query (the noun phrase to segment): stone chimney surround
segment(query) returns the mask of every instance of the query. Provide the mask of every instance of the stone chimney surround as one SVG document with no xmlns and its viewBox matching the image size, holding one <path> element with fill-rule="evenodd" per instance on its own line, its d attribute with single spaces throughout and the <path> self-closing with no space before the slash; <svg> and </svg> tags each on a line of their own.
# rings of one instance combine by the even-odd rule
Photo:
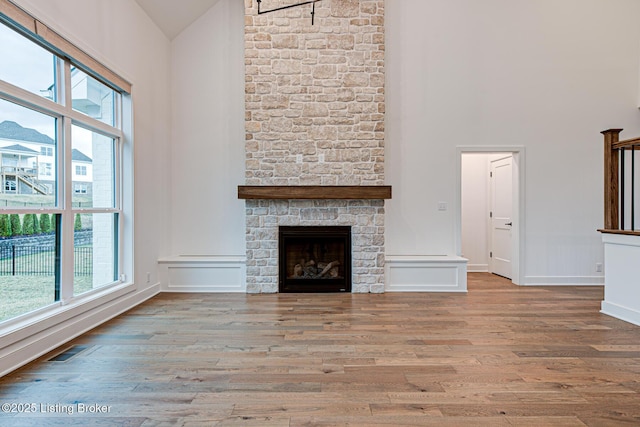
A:
<svg viewBox="0 0 640 427">
<path fill-rule="evenodd" d="M 384 168 L 384 133 L 385 95 L 384 52 L 384 0 L 325 0 L 258 15 L 257 0 L 245 0 L 245 130 L 246 174 L 245 185 L 238 187 L 238 197 L 246 200 L 247 293 L 269 293 L 278 291 L 278 226 L 316 226 L 349 225 L 352 232 L 352 292 L 384 292 L 384 200 L 391 198 L 391 187 L 385 185 Z M 298 3 L 294 0 L 262 0 L 261 10 L 270 10 Z M 310 13 L 314 13 L 313 26 Z"/>
</svg>

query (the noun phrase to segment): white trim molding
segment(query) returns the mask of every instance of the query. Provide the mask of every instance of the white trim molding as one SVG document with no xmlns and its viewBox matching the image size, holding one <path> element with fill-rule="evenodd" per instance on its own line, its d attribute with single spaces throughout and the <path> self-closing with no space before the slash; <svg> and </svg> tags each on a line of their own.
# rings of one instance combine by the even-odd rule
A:
<svg viewBox="0 0 640 427">
<path fill-rule="evenodd" d="M 385 256 L 385 273 L 386 281 L 385 292 L 467 292 L 467 259 L 459 256 L 451 255 L 435 255 L 431 256 Z"/>
<path fill-rule="evenodd" d="M 640 326 L 640 298 L 638 298 L 639 287 L 637 278 L 640 277 L 640 240 L 640 236 L 609 234 L 603 233 L 602 237 L 604 245 L 605 275 L 604 299 L 601 305 L 601 312 L 608 315 L 633 324 Z"/>
<path fill-rule="evenodd" d="M 468 273 L 480 273 L 485 272 L 483 273 L 489 272 L 489 268 L 488 264 L 469 264 L 468 263 L 467 268 Z"/>
<path fill-rule="evenodd" d="M 527 286 L 602 286 L 604 283 L 604 276 L 526 276 L 525 281 L 522 285 Z"/>
<path fill-rule="evenodd" d="M 246 292 L 246 256 L 219 256 L 209 255 L 203 256 L 179 255 L 163 258 L 158 261 L 161 286 L 162 292 L 203 292 L 207 293 L 224 292 Z"/>
<path fill-rule="evenodd" d="M 0 377 L 32 361 L 61 346 L 65 343 L 127 311 L 159 293 L 159 285 L 155 284 L 135 292 L 135 285 L 127 284 L 115 289 L 111 288 L 88 298 L 49 310 L 45 310 L 35 318 L 29 318 L 19 323 L 11 322 L 8 327 L 9 331 L 4 333 L 0 330 L 0 342 L 4 343 L 0 348 Z"/>
</svg>

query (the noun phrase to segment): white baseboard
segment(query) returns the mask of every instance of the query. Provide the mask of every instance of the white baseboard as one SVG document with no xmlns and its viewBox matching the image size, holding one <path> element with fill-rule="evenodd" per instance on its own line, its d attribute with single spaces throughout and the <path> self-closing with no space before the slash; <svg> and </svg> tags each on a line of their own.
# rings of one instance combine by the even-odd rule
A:
<svg viewBox="0 0 640 427">
<path fill-rule="evenodd" d="M 50 314 L 45 314 L 1 336 L 2 346 L 0 350 L 0 377 L 36 359 L 84 333 L 138 305 L 160 292 L 159 284 L 152 285 L 140 291 L 135 291 L 135 285 L 131 284 L 113 292 L 104 294 L 79 303 L 55 308 Z"/>
<path fill-rule="evenodd" d="M 611 316 L 624 321 L 635 325 L 640 326 L 640 311 L 636 310 L 606 301 L 602 301 L 601 306 L 601 313 Z"/>
<path fill-rule="evenodd" d="M 489 268 L 488 264 L 468 264 L 467 267 L 467 272 L 470 273 L 484 273 L 489 272 Z"/>
<path fill-rule="evenodd" d="M 522 285 L 527 286 L 604 286 L 604 276 L 526 276 L 525 281 Z"/>
<path fill-rule="evenodd" d="M 173 256 L 158 260 L 161 285 L 162 292 L 202 292 L 206 293 L 223 292 L 246 292 L 246 258 L 239 256 Z"/>
<path fill-rule="evenodd" d="M 385 256 L 385 273 L 386 279 L 385 292 L 467 292 L 467 259 L 458 256 L 440 255 L 434 256 Z"/>
</svg>

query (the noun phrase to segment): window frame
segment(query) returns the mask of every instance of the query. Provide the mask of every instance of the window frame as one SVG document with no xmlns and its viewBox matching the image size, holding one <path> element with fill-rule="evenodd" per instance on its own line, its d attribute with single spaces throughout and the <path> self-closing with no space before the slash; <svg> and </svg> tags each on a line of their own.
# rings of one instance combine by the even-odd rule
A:
<svg viewBox="0 0 640 427">
<path fill-rule="evenodd" d="M 74 183 L 74 194 L 87 194 L 88 192 L 88 187 L 86 183 L 76 183 L 78 182 Z"/>
<path fill-rule="evenodd" d="M 51 304 L 0 322 L 0 325 L 9 324 L 34 316 L 52 307 L 65 305 L 76 299 L 81 299 L 106 290 L 116 292 L 115 285 L 126 284 L 127 273 L 132 272 L 132 260 L 123 259 L 125 252 L 131 257 L 130 250 L 124 248 L 123 242 L 131 240 L 132 228 L 125 223 L 132 224 L 132 217 L 125 213 L 124 205 L 130 206 L 130 201 L 124 201 L 122 196 L 126 193 L 130 199 L 131 187 L 127 192 L 123 191 L 125 146 L 132 133 L 132 120 L 123 116 L 126 110 L 130 114 L 130 93 L 112 85 L 104 78 L 83 68 L 83 72 L 104 84 L 114 91 L 113 125 L 109 125 L 82 112 L 74 110 L 72 104 L 71 69 L 79 65 L 67 56 L 62 57 L 45 43 L 41 43 L 21 27 L 17 26 L 0 12 L 0 25 L 6 25 L 9 29 L 14 30 L 32 42 L 49 50 L 55 59 L 55 93 L 54 100 L 39 95 L 0 79 L 0 99 L 54 118 L 56 122 L 56 145 L 54 151 L 55 159 L 51 166 L 55 164 L 56 170 L 51 175 L 54 179 L 55 206 L 39 208 L 27 207 L 0 207 L 0 213 L 6 214 L 45 213 L 61 217 L 59 233 L 61 258 L 59 283 L 55 284 L 58 300 Z M 72 203 L 74 192 L 72 151 L 73 147 L 72 126 L 78 126 L 113 140 L 113 190 L 114 194 L 113 207 L 101 208 L 74 207 Z M 82 294 L 74 295 L 74 219 L 76 214 L 112 214 L 114 219 L 114 281 L 99 286 Z M 131 179 L 127 177 L 126 182 L 132 186 Z"/>
</svg>

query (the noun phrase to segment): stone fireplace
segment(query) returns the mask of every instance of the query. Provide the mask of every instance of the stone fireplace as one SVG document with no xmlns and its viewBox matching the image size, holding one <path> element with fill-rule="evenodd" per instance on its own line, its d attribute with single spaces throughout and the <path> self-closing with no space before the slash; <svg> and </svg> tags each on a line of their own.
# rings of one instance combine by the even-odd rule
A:
<svg viewBox="0 0 640 427">
<path fill-rule="evenodd" d="M 308 227 L 349 226 L 351 233 L 351 291 L 357 293 L 384 292 L 384 200 L 310 200 L 292 199 L 290 200 L 246 200 L 247 230 L 246 238 L 247 252 L 247 293 L 270 293 L 279 291 L 279 234 L 281 226 L 303 226 Z"/>
<path fill-rule="evenodd" d="M 345 271 L 352 292 L 384 292 L 384 200 L 391 197 L 391 188 L 384 185 L 384 117 L 385 107 L 384 82 L 384 0 L 326 0 L 258 15 L 257 0 L 245 0 L 245 86 L 246 174 L 245 185 L 238 188 L 239 197 L 246 200 L 246 280 L 248 293 L 268 293 L 281 291 L 280 284 L 301 260 L 287 267 L 279 261 L 281 247 L 280 230 L 286 227 L 347 227 L 350 231 L 350 272 Z M 261 0 L 261 10 L 268 11 L 299 3 L 291 0 Z M 326 264 L 336 261 L 330 257 L 319 262 Z M 293 288 L 307 286 L 299 280 Z M 345 286 L 337 285 L 335 291 L 347 290 Z M 331 274 L 340 274 L 340 268 Z"/>
</svg>

